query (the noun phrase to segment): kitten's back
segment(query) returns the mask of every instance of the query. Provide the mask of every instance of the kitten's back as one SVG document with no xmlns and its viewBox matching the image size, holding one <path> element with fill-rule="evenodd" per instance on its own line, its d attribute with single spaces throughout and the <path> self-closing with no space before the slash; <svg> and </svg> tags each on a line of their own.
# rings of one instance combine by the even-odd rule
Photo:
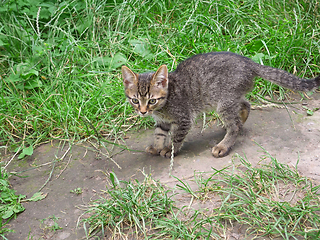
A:
<svg viewBox="0 0 320 240">
<path fill-rule="evenodd" d="M 195 108 L 196 111 L 202 111 L 216 106 L 219 101 L 228 98 L 239 99 L 253 87 L 253 79 L 256 75 L 251 69 L 252 61 L 249 59 L 233 53 L 225 52 L 215 52 L 204 54 L 196 55 L 180 63 L 174 72 L 169 73 L 169 98 L 182 101 L 184 105 L 188 104 L 190 108 Z"/>
</svg>

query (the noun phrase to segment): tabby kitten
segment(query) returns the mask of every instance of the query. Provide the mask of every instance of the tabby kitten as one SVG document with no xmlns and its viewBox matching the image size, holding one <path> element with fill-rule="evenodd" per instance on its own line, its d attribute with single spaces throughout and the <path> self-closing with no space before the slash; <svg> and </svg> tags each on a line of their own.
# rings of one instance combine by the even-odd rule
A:
<svg viewBox="0 0 320 240">
<path fill-rule="evenodd" d="M 212 148 L 213 157 L 221 157 L 226 156 L 234 144 L 238 135 L 250 112 L 250 104 L 245 98 L 245 94 L 252 89 L 255 77 L 258 76 L 287 88 L 300 91 L 312 90 L 320 85 L 320 76 L 309 80 L 299 78 L 283 70 L 258 64 L 248 58 L 229 52 L 212 52 L 210 53 L 196 55 L 180 63 L 175 71 L 169 73 L 166 65 L 162 65 L 155 73 L 136 74 L 126 66 L 122 67 L 123 82 L 125 89 L 125 94 L 133 107 L 140 116 L 153 116 L 156 122 L 154 145 L 147 147 L 146 152 L 165 157 L 170 157 L 172 152 L 172 144 L 174 154 L 178 153 L 187 134 L 191 127 L 194 120 L 199 113 L 206 111 L 216 110 L 222 119 L 226 129 L 226 134 L 222 141 Z M 170 130 L 172 139 L 167 136 Z"/>
</svg>

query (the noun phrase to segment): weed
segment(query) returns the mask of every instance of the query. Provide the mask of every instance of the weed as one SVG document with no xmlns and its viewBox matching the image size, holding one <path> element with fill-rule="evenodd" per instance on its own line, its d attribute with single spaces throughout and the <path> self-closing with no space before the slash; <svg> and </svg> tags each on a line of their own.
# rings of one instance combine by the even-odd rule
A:
<svg viewBox="0 0 320 240">
<path fill-rule="evenodd" d="M 5 239 L 5 234 L 13 231 L 5 227 L 9 220 L 15 217 L 19 213 L 24 211 L 26 209 L 20 204 L 21 200 L 26 196 L 22 195 L 17 195 L 15 194 L 15 190 L 11 189 L 9 184 L 8 177 L 9 177 L 7 173 L 4 168 L 0 165 L 0 236 Z"/>
<path fill-rule="evenodd" d="M 304 106 L 303 107 L 306 111 L 307 112 L 307 116 L 313 116 L 314 112 L 319 110 L 319 108 L 318 107 L 311 109 L 307 108 L 309 107 Z"/>
<path fill-rule="evenodd" d="M 38 201 L 44 199 L 47 195 L 40 192 L 35 193 L 31 198 L 25 199 L 26 195 L 16 195 L 16 191 L 10 188 L 9 175 L 4 168 L 0 165 L 0 235 L 3 239 L 7 239 L 5 237 L 6 233 L 13 231 L 5 227 L 6 225 L 11 219 L 16 217 L 18 213 L 22 213 L 25 209 L 21 203 L 23 202 Z"/>
<path fill-rule="evenodd" d="M 58 221 L 59 218 L 54 215 L 48 217 L 44 219 L 43 219 L 40 221 L 43 226 L 41 228 L 45 231 L 55 232 L 56 231 L 61 229 L 63 228 L 59 226 L 57 221 Z"/>
<path fill-rule="evenodd" d="M 82 188 L 78 187 L 80 188 L 73 189 L 75 190 L 70 190 L 70 192 L 75 194 L 78 195 L 82 194 L 83 192 Z"/>
<path fill-rule="evenodd" d="M 193 197 L 198 198 L 199 198 L 194 191 L 193 191 L 188 183 L 183 181 L 178 178 L 173 176 L 174 178 L 178 180 L 178 182 L 182 183 L 181 184 L 177 184 L 177 187 L 182 190 L 183 190 L 187 193 L 191 194 Z"/>
<path fill-rule="evenodd" d="M 90 216 L 82 220 L 88 237 L 101 231 L 104 236 L 107 231 L 114 236 L 120 236 L 131 231 L 131 234 L 135 234 L 138 236 L 146 236 L 153 232 L 155 222 L 159 219 L 167 215 L 173 208 L 173 201 L 169 195 L 169 191 L 164 189 L 164 188 L 160 183 L 153 180 L 150 176 L 146 176 L 143 182 L 136 181 L 118 181 L 114 173 L 110 174 L 111 187 L 106 190 L 107 197 L 96 201 L 93 206 L 89 208 L 85 214 Z M 88 224 L 90 228 L 86 228 Z"/>
<path fill-rule="evenodd" d="M 212 182 L 212 186 L 206 182 L 205 189 L 210 186 L 210 190 L 221 197 L 221 206 L 214 210 L 214 220 L 219 222 L 228 221 L 234 221 L 247 226 L 246 233 L 264 236 L 269 234 L 279 236 L 284 239 L 296 238 L 298 236 L 302 236 L 306 238 L 311 238 L 320 234 L 320 217 L 319 219 L 320 207 L 319 186 L 313 186 L 313 183 L 308 179 L 299 175 L 297 169 L 293 169 L 286 165 L 278 162 L 276 159 L 269 155 L 271 160 L 269 164 L 257 167 L 253 167 L 247 160 L 239 156 L 241 164 L 237 167 L 233 166 L 232 170 L 216 171 L 214 174 L 215 178 L 210 177 L 208 181 Z"/>
</svg>

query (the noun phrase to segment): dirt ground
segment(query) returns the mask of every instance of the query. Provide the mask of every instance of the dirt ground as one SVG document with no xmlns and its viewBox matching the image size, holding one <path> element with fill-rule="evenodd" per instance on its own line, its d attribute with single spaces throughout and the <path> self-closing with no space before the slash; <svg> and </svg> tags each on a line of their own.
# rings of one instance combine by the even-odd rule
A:
<svg viewBox="0 0 320 240">
<path fill-rule="evenodd" d="M 177 182 L 169 175 L 170 159 L 152 156 L 142 152 L 151 141 L 153 134 L 153 130 L 140 130 L 142 131 L 128 133 L 126 143 L 129 148 L 137 151 L 123 151 L 115 155 L 112 161 L 104 155 L 98 154 L 90 143 L 83 143 L 70 146 L 68 142 L 53 142 L 42 145 L 35 150 L 33 155 L 25 159 L 12 161 L 9 170 L 17 172 L 37 166 L 42 166 L 22 173 L 27 178 L 11 177 L 10 182 L 17 193 L 26 195 L 30 197 L 44 185 L 52 172 L 52 176 L 41 191 L 47 195 L 45 199 L 37 202 L 28 202 L 23 204 L 26 210 L 15 219 L 10 222 L 8 227 L 16 231 L 7 236 L 9 240 L 28 239 L 86 239 L 82 223 L 78 220 L 92 199 L 96 199 L 108 183 L 107 173 L 113 170 L 119 179 L 124 180 L 137 178 L 142 179 L 143 175 L 141 171 L 152 174 L 152 177 L 159 180 L 170 187 L 174 187 Z M 189 134 L 180 154 L 174 160 L 172 174 L 181 179 L 193 176 L 194 171 L 208 171 L 212 167 L 220 169 L 231 164 L 233 156 L 237 153 L 245 157 L 254 165 L 266 155 L 261 146 L 280 162 L 295 166 L 299 158 L 298 170 L 301 174 L 314 180 L 317 185 L 320 181 L 320 111 L 315 111 L 312 116 L 308 116 L 305 107 L 311 110 L 320 106 L 320 93 L 312 95 L 311 100 L 304 100 L 302 104 L 287 104 L 287 108 L 276 108 L 271 106 L 260 109 L 252 110 L 244 129 L 235 146 L 227 157 L 217 159 L 211 156 L 211 148 L 223 138 L 225 131 L 213 122 L 209 123 L 207 128 L 203 131 L 200 119 L 197 125 Z M 58 225 L 61 229 L 55 231 L 49 231 L 53 223 L 52 216 L 56 216 Z M 225 238 L 230 240 L 242 239 L 235 233 Z M 81 187 L 82 193 L 78 195 L 70 191 Z M 60 159 L 54 166 L 48 163 Z M 3 160 L 8 160 L 11 156 L 2 156 Z M 115 149 L 113 153 L 117 153 L 120 149 Z"/>
</svg>

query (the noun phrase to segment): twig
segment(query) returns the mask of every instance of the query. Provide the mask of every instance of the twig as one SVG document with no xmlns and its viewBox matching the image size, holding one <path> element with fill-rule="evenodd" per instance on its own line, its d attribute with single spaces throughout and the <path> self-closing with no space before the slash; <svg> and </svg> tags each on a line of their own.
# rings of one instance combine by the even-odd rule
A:
<svg viewBox="0 0 320 240">
<path fill-rule="evenodd" d="M 21 149 L 21 145 L 18 150 L 16 152 L 8 162 L 4 168 L 5 170 L 11 162 L 16 156 L 20 150 Z"/>
<path fill-rule="evenodd" d="M 38 165 L 38 166 L 23 170 L 18 172 L 13 172 L 15 171 L 9 173 L 13 174 L 17 174 L 15 175 L 19 174 L 32 170 L 39 168 L 44 166 L 49 165 L 57 161 L 56 160 L 42 164 Z"/>
<path fill-rule="evenodd" d="M 283 106 L 284 105 L 287 112 L 291 121 L 293 127 L 295 131 L 296 131 L 296 130 L 293 119 L 292 118 L 288 108 L 286 104 L 283 102 Z"/>
<path fill-rule="evenodd" d="M 53 163 L 53 166 L 49 176 L 47 180 L 46 181 L 38 191 L 39 192 L 42 190 L 49 181 L 50 180 L 55 167 L 56 161 Z"/>
<path fill-rule="evenodd" d="M 69 157 L 69 159 L 63 170 L 61 170 L 61 171 L 57 177 L 55 178 L 58 179 L 65 170 L 69 164 L 72 156 L 72 153 Z"/>
<path fill-rule="evenodd" d="M 48 178 L 46 181 L 38 191 L 39 192 L 43 189 L 50 180 L 52 176 L 52 174 L 54 170 L 56 162 L 63 160 L 68 152 L 70 151 L 71 147 L 70 145 L 69 147 L 61 158 L 55 161 L 54 162 L 52 168 L 52 169 Z"/>
<path fill-rule="evenodd" d="M 112 160 L 114 159 L 101 151 L 98 152 L 98 153 L 106 157 L 110 160 L 120 169 L 122 169 L 122 167 L 114 160 Z"/>
<path fill-rule="evenodd" d="M 61 162 L 64 158 L 65 158 L 66 154 L 70 151 L 71 147 L 70 145 L 69 147 L 64 154 L 60 159 Z"/>
</svg>

